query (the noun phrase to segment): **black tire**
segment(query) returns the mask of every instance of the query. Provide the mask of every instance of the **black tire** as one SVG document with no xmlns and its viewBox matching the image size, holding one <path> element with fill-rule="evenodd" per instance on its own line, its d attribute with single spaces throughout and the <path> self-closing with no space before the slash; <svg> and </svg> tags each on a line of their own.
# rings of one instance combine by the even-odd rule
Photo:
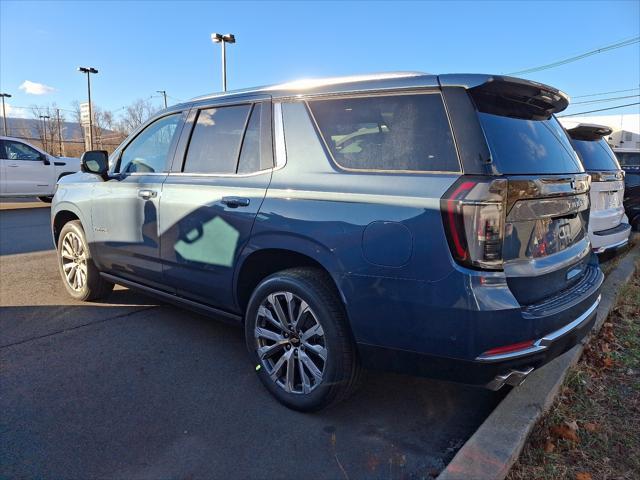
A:
<svg viewBox="0 0 640 480">
<path fill-rule="evenodd" d="M 114 284 L 101 277 L 99 271 L 92 260 L 91 255 L 81 223 L 76 219 L 65 224 L 61 230 L 58 241 L 57 251 L 59 270 L 66 290 L 72 298 L 82 301 L 89 301 L 101 299 L 105 297 L 113 290 Z M 81 248 L 83 253 L 85 270 L 83 269 L 82 277 L 84 280 L 82 284 L 75 287 L 73 286 L 65 273 L 65 269 L 64 262 L 68 261 L 69 257 L 63 257 L 63 248 L 65 248 L 65 255 L 68 255 L 68 249 L 62 246 L 67 238 L 71 240 L 78 239 L 81 244 Z M 82 260 L 79 255 L 78 262 L 82 264 Z"/>
<path fill-rule="evenodd" d="M 40 199 L 39 200 L 45 203 L 51 203 L 53 199 L 53 196 L 40 196 L 36 198 Z"/>
<path fill-rule="evenodd" d="M 312 268 L 296 268 L 278 272 L 266 278 L 256 287 L 249 301 L 245 318 L 245 337 L 252 364 L 265 387 L 283 404 L 292 409 L 305 412 L 316 411 L 336 404 L 350 396 L 358 386 L 361 372 L 354 342 L 350 333 L 344 308 L 329 276 L 323 270 Z M 274 355 L 261 360 L 257 351 L 261 342 L 256 333 L 256 327 L 277 329 L 258 313 L 261 305 L 270 305 L 268 298 L 286 300 L 285 291 L 294 296 L 293 317 L 300 317 L 300 323 L 305 323 L 296 334 L 294 326 L 291 330 L 288 349 L 279 347 Z M 269 370 L 273 373 L 278 353 L 284 353 L 294 350 L 290 355 L 295 355 L 294 366 L 298 383 L 293 380 L 291 384 L 300 389 L 304 389 L 302 377 L 306 372 L 309 381 L 314 380 L 314 385 L 310 391 L 296 393 L 287 391 L 283 381 L 279 384 L 270 377 Z M 322 332 L 313 341 L 321 342 L 327 361 L 322 361 L 309 346 L 310 337 L 305 342 L 303 332 L 310 322 L 320 324 Z M 323 365 L 321 380 L 317 381 L 305 364 L 311 356 L 316 366 Z M 303 304 L 296 301 L 305 301 L 309 308 L 305 316 L 299 316 Z M 282 367 L 292 365 L 288 363 Z"/>
</svg>

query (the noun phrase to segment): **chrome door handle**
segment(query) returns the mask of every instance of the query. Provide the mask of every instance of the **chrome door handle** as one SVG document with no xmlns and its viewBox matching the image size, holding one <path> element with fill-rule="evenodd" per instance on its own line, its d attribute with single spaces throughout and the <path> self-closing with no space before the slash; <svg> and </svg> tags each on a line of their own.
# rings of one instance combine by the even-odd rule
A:
<svg viewBox="0 0 640 480">
<path fill-rule="evenodd" d="M 138 196 L 146 200 L 152 198 L 156 198 L 157 196 L 157 191 L 153 190 L 145 189 L 140 189 L 142 190 L 138 190 Z"/>
<path fill-rule="evenodd" d="M 220 202 L 231 208 L 244 207 L 249 206 L 250 202 L 250 198 L 235 197 L 229 196 L 231 197 L 223 197 Z"/>
</svg>

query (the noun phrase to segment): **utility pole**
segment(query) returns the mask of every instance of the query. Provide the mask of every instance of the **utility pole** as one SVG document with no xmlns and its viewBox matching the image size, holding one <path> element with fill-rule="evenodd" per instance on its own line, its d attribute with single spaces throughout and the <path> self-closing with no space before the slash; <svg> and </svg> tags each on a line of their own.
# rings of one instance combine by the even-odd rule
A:
<svg viewBox="0 0 640 480">
<path fill-rule="evenodd" d="M 167 106 L 167 94 L 165 90 L 161 90 L 156 92 L 159 93 L 163 95 L 164 101 L 164 107 L 166 110 Z"/>
<path fill-rule="evenodd" d="M 225 93 L 227 89 L 226 78 L 226 43 L 236 43 L 235 36 L 232 34 L 227 34 L 211 33 L 211 39 L 213 43 L 221 43 L 222 61 L 222 89 Z"/>
<path fill-rule="evenodd" d="M 58 136 L 59 138 L 59 154 L 60 156 L 64 156 L 64 148 L 62 136 L 62 129 L 61 124 L 60 109 L 58 108 L 56 109 L 57 117 Z"/>
<path fill-rule="evenodd" d="M 2 98 L 2 112 L 3 116 L 4 136 L 8 136 L 7 122 L 6 118 L 5 105 L 5 98 L 11 98 L 11 95 L 6 93 L 0 93 L 0 97 Z"/>
<path fill-rule="evenodd" d="M 46 120 L 50 118 L 48 115 L 40 115 L 41 120 L 42 118 L 43 132 L 43 148 L 46 152 L 47 150 L 47 143 L 48 145 L 47 138 L 47 130 Z"/>
<path fill-rule="evenodd" d="M 82 73 L 86 73 L 87 77 L 88 98 L 89 118 L 90 141 L 89 145 L 91 150 L 93 150 L 93 121 L 92 110 L 91 95 L 90 78 L 90 74 L 97 74 L 98 70 L 92 67 L 78 67 L 78 71 Z"/>
</svg>

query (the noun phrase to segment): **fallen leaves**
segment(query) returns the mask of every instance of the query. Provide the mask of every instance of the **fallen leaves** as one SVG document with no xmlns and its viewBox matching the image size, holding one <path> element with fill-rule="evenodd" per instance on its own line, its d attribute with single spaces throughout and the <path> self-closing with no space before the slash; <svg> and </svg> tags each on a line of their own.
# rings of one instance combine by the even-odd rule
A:
<svg viewBox="0 0 640 480">
<path fill-rule="evenodd" d="M 576 480 L 592 480 L 592 475 L 586 472 L 580 472 L 576 474 Z"/>
<path fill-rule="evenodd" d="M 581 442 L 577 433 L 578 429 L 578 424 L 574 421 L 571 422 L 564 422 L 564 424 L 554 426 L 550 427 L 549 431 L 552 437 L 566 440 L 575 443 Z"/>
</svg>

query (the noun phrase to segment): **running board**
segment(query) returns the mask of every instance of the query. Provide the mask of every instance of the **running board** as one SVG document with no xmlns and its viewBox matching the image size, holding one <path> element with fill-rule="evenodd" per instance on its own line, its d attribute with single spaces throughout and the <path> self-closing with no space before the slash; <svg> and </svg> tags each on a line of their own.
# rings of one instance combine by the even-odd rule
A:
<svg viewBox="0 0 640 480">
<path fill-rule="evenodd" d="M 178 306 L 183 307 L 201 314 L 212 317 L 230 323 L 237 324 L 242 323 L 244 317 L 217 308 L 188 299 L 141 284 L 137 282 L 126 279 L 110 274 L 101 272 L 100 275 L 105 279 L 113 283 L 121 285 L 131 289 L 136 290 Z"/>
</svg>

